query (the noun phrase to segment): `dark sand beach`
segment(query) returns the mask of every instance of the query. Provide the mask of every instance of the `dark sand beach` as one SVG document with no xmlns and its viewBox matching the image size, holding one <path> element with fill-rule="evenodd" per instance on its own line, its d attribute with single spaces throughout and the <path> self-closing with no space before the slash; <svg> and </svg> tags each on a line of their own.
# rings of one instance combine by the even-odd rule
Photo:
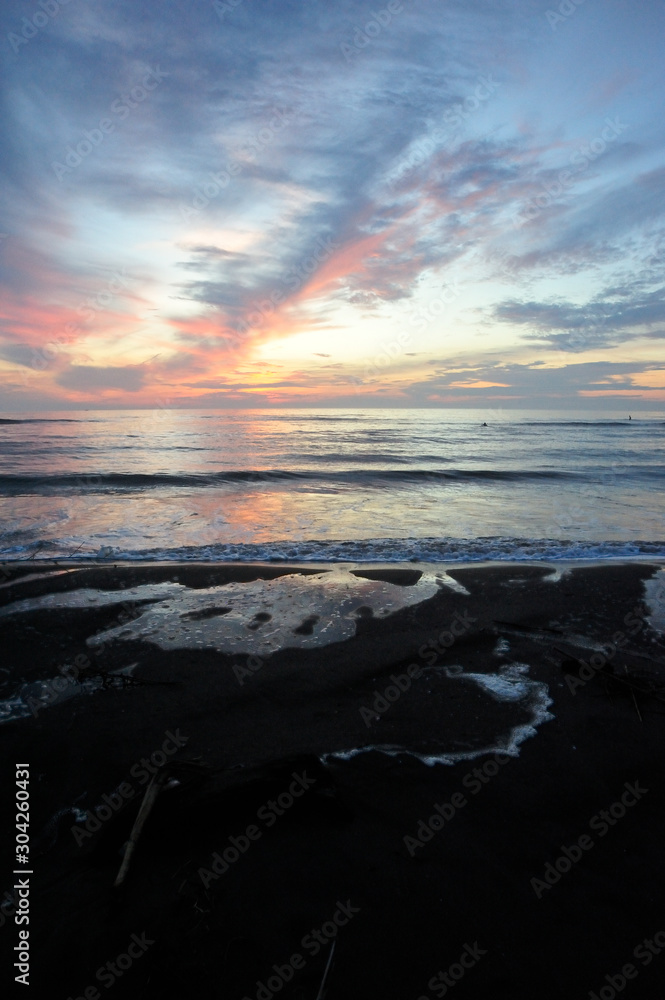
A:
<svg viewBox="0 0 665 1000">
<path fill-rule="evenodd" d="M 665 639 L 650 623 L 644 585 L 660 571 L 653 564 L 352 567 L 184 564 L 60 566 L 8 565 L 0 592 L 5 721 L 1 726 L 4 859 L 13 856 L 14 763 L 30 764 L 30 936 L 32 997 L 182 997 L 316 1000 L 335 941 L 323 993 L 331 998 L 401 1000 L 438 997 L 572 1000 L 592 996 L 658 1000 L 665 977 L 663 888 Z M 154 775 L 161 786 L 121 886 L 113 888 L 133 825 Z M 9 880 L 0 923 L 0 942 L 8 955 L 18 940 Z M 339 614 L 321 605 L 326 569 L 351 596 Z M 236 629 L 235 652 L 220 648 L 225 618 Z M 271 628 L 278 646 L 267 654 L 261 636 Z M 183 625 L 194 645 L 178 646 Z"/>
</svg>

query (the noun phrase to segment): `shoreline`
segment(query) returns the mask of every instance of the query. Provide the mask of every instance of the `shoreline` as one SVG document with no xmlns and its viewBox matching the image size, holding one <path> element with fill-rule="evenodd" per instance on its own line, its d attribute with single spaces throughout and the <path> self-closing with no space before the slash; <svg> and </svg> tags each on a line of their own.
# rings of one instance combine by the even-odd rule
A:
<svg viewBox="0 0 665 1000">
<path fill-rule="evenodd" d="M 421 565 L 432 564 L 481 565 L 492 563 L 578 563 L 647 560 L 665 560 L 665 540 L 661 537 L 634 539 L 580 539 L 541 537 L 515 537 L 511 534 L 470 537 L 429 536 L 334 539 L 289 539 L 287 525 L 287 537 L 282 539 L 232 543 L 208 538 L 205 544 L 178 544 L 175 539 L 166 544 L 127 549 L 120 545 L 99 547 L 81 552 L 84 543 L 77 548 L 63 547 L 34 543 L 34 550 L 30 553 L 20 546 L 5 550 L 0 564 L 7 566 L 26 564 L 97 565 L 161 564 L 165 563 L 200 564 L 334 565 L 341 564 L 399 565 L 410 563 Z M 205 537 L 195 534 L 191 540 L 201 542 Z M 135 519 L 140 514 L 132 507 L 129 512 Z"/>
<path fill-rule="evenodd" d="M 0 572 L 7 572 L 29 566 L 44 571 L 68 569 L 127 569 L 149 567 L 161 568 L 168 567 L 237 569 L 241 572 L 248 567 L 268 570 L 289 568 L 295 571 L 308 571 L 314 568 L 318 571 L 339 567 L 390 571 L 402 567 L 412 569 L 438 568 L 482 569 L 494 567 L 521 565 L 551 567 L 554 571 L 562 567 L 568 570 L 583 567 L 642 563 L 658 565 L 665 565 L 665 557 L 643 553 L 630 556 L 617 556 L 564 559 L 531 558 L 472 560 L 465 561 L 447 560 L 404 560 L 400 562 L 380 560 L 322 560 L 318 561 L 296 560 L 217 560 L 139 559 L 97 560 L 93 557 L 87 558 L 61 558 L 36 560 L 30 559 L 0 560 Z"/>
</svg>

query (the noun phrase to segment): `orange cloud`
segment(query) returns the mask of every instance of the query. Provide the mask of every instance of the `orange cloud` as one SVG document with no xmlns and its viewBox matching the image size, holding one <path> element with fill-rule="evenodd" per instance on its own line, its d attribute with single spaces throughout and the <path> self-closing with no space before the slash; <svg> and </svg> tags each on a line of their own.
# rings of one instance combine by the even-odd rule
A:
<svg viewBox="0 0 665 1000">
<path fill-rule="evenodd" d="M 502 387 L 511 388 L 510 384 L 506 383 L 500 383 L 488 381 L 459 381 L 457 382 L 451 382 L 450 386 L 454 388 L 470 388 L 477 389 L 495 387 Z"/>
</svg>

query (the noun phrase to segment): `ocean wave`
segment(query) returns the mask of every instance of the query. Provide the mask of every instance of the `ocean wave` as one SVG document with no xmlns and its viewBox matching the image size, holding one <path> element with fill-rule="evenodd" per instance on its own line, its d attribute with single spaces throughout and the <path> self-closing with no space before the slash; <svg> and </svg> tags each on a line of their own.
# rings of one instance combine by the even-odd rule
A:
<svg viewBox="0 0 665 1000">
<path fill-rule="evenodd" d="M 637 427 L 642 429 L 646 426 L 665 426 L 665 422 L 653 419 L 609 419 L 597 421 L 574 420 L 548 421 L 520 421 L 507 426 L 524 427 L 524 426 L 535 427 L 594 427 L 616 429 L 633 429 Z"/>
<path fill-rule="evenodd" d="M 6 425 L 32 423 L 75 423 L 98 422 L 100 420 L 95 420 L 74 418 L 0 418 L 0 425 Z"/>
<path fill-rule="evenodd" d="M 460 483 L 477 481 L 494 482 L 512 482 L 580 480 L 586 477 L 584 472 L 545 470 L 476 469 L 429 470 L 425 469 L 367 469 L 349 470 L 338 471 L 230 470 L 207 474 L 193 473 L 104 473 L 96 474 L 67 473 L 47 475 L 24 475 L 6 474 L 0 475 L 0 494 L 9 495 L 32 493 L 41 494 L 64 488 L 84 492 L 97 492 L 167 488 L 207 488 L 239 483 L 285 483 L 318 482 L 348 484 L 377 487 L 413 483 L 440 482 Z"/>
<path fill-rule="evenodd" d="M 369 463 L 388 462 L 401 465 L 410 464 L 410 458 L 388 453 L 379 452 L 375 453 L 360 452 L 356 453 L 350 452 L 314 452 L 310 454 L 302 452 L 286 456 L 299 462 L 324 463 L 350 463 L 365 462 Z M 418 456 L 420 461 L 434 461 L 442 463 L 447 460 L 437 456 L 424 456 Z"/>
<path fill-rule="evenodd" d="M 55 558 L 81 562 L 155 562 L 162 561 L 263 563 L 268 562 L 293 563 L 436 563 L 509 562 L 594 561 L 637 559 L 665 560 L 665 541 L 596 541 L 519 538 L 493 536 L 473 539 L 443 537 L 417 538 L 383 538 L 352 540 L 319 540 L 254 543 L 219 543 L 201 546 L 161 547 L 136 550 L 107 546 L 100 549 L 72 554 L 54 540 L 46 549 L 40 542 L 0 549 L 0 558 L 7 562 L 36 558 Z"/>
</svg>

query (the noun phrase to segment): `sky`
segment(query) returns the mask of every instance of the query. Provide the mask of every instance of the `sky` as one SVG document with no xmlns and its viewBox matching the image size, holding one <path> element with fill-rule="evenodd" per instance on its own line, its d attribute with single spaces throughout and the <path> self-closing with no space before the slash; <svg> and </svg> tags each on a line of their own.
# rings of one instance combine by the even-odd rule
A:
<svg viewBox="0 0 665 1000">
<path fill-rule="evenodd" d="M 331 406 L 354 407 L 474 407 L 618 410 L 665 410 L 665 231 L 664 4 L 656 0 L 461 0 L 113 0 L 4 0 L 0 20 L 3 77 L 0 152 L 0 407 L 4 412 L 85 408 Z"/>
</svg>

